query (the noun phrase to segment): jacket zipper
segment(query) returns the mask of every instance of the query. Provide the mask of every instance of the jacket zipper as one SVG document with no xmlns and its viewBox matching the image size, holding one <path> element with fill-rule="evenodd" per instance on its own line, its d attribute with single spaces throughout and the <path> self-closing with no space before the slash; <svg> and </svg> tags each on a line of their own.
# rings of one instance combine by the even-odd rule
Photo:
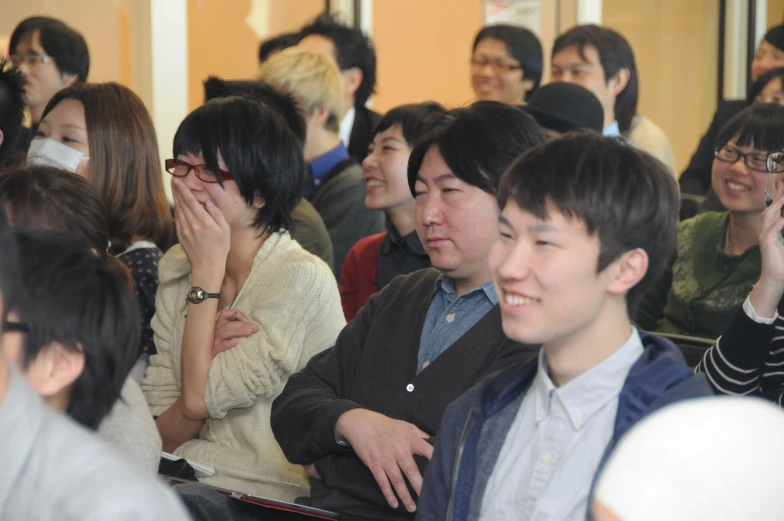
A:
<svg viewBox="0 0 784 521">
<path fill-rule="evenodd" d="M 456 454 L 455 462 L 452 474 L 450 497 L 446 516 L 446 520 L 452 521 L 454 510 L 454 504 L 456 497 L 456 489 L 462 457 L 467 439 L 468 435 L 476 422 L 472 410 L 465 423 Z"/>
</svg>

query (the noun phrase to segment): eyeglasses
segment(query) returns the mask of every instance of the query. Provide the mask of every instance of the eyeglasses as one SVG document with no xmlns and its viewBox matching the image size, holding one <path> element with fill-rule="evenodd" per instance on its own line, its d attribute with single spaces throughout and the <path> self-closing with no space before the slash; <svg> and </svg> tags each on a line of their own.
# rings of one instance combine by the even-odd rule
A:
<svg viewBox="0 0 784 521">
<path fill-rule="evenodd" d="M 25 323 L 6 320 L 3 323 L 3 332 L 12 332 L 29 333 L 29 326 Z"/>
<path fill-rule="evenodd" d="M 470 61 L 473 71 L 480 71 L 485 68 L 485 66 L 489 65 L 494 73 L 507 73 L 514 70 L 522 69 L 521 65 L 512 64 L 498 60 L 489 60 L 482 58 L 475 58 Z"/>
<path fill-rule="evenodd" d="M 46 54 L 32 53 L 28 53 L 26 54 L 13 54 L 9 57 L 12 64 L 16 67 L 18 67 L 22 64 L 26 64 L 32 66 L 48 63 L 54 59 Z"/>
<path fill-rule="evenodd" d="M 720 148 L 716 148 L 714 152 L 716 159 L 728 163 L 734 163 L 742 158 L 746 166 L 752 170 L 765 173 L 784 173 L 784 152 L 773 152 L 765 154 L 759 153 L 742 153 L 737 149 L 731 146 L 727 145 Z"/>
<path fill-rule="evenodd" d="M 193 170 L 197 178 L 203 182 L 208 183 L 218 183 L 218 174 L 222 181 L 230 181 L 234 179 L 232 175 L 228 171 L 222 170 L 218 170 L 217 176 L 210 170 L 206 170 L 207 164 L 193 165 L 174 159 L 167 159 L 165 162 L 165 168 L 167 172 L 176 177 L 185 177 Z"/>
</svg>

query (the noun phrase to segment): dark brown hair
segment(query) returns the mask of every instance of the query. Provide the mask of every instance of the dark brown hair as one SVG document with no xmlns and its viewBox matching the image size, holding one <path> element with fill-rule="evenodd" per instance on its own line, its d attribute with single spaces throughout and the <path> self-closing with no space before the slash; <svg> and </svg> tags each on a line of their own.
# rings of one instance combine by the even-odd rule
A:
<svg viewBox="0 0 784 521">
<path fill-rule="evenodd" d="M 67 99 L 77 99 L 84 106 L 90 153 L 90 179 L 107 211 L 112 254 L 120 252 L 129 246 L 135 236 L 151 241 L 164 250 L 169 246 L 173 235 L 173 224 L 164 189 L 156 133 L 150 116 L 141 99 L 127 87 L 113 83 L 76 84 L 59 91 L 49 102 L 42 115 L 42 119 L 60 102 Z"/>
<path fill-rule="evenodd" d="M 0 173 L 0 201 L 4 206 L 12 226 L 26 228 L 42 228 L 66 231 L 81 237 L 103 257 L 106 257 L 109 239 L 109 235 L 105 209 L 97 194 L 88 181 L 79 176 L 52 166 L 36 165 L 26 165 L 7 169 Z"/>
</svg>

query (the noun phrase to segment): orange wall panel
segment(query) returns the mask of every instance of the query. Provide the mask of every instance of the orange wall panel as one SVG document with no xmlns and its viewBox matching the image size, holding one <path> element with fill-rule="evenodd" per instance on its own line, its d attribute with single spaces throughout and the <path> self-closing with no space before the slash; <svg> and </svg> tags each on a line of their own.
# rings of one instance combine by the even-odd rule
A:
<svg viewBox="0 0 784 521">
<path fill-rule="evenodd" d="M 460 106 L 472 100 L 473 96 L 469 78 L 470 70 L 469 63 L 473 38 L 483 24 L 483 2 L 479 0 L 381 0 L 373 3 L 373 38 L 378 58 L 377 94 L 372 99 L 374 108 L 382 112 L 401 104 L 434 100 L 449 106 Z"/>
</svg>

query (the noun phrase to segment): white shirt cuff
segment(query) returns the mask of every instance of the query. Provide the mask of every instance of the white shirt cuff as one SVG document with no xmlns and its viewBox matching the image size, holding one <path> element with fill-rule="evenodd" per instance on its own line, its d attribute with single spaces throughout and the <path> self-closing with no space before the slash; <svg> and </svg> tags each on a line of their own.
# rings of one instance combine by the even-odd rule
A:
<svg viewBox="0 0 784 521">
<path fill-rule="evenodd" d="M 776 312 L 773 318 L 765 318 L 761 317 L 757 314 L 750 301 L 750 298 L 747 297 L 743 304 L 743 309 L 746 315 L 755 322 L 761 324 L 765 324 L 770 325 L 774 323 L 778 317 L 778 312 Z"/>
</svg>

